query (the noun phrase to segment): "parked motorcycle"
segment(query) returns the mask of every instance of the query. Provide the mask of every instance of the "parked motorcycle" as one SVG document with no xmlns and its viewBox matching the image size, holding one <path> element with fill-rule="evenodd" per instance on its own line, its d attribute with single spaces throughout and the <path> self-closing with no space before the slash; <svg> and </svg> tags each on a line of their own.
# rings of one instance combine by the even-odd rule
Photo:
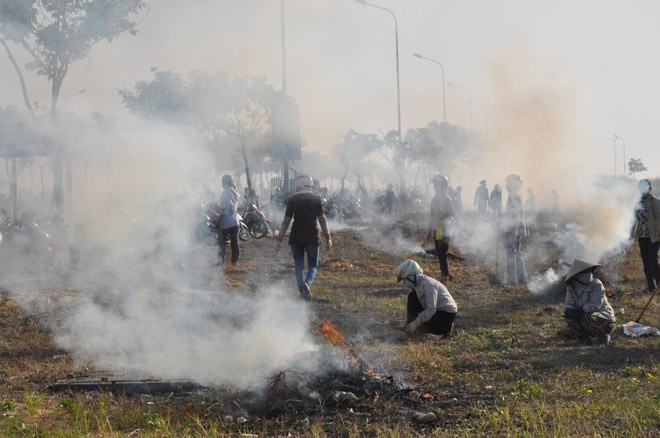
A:
<svg viewBox="0 0 660 438">
<path fill-rule="evenodd" d="M 193 234 L 196 241 L 211 246 L 216 244 L 221 230 L 217 228 L 217 222 L 219 218 L 217 203 L 211 203 L 203 204 L 197 208 L 197 212 L 198 218 L 194 228 Z M 239 230 L 238 235 L 239 239 L 245 241 L 249 239 L 249 230 L 240 214 L 238 215 L 239 223 Z"/>
<path fill-rule="evenodd" d="M 267 219 L 265 215 L 256 204 L 249 204 L 245 209 L 243 213 L 244 223 L 246 224 L 250 234 L 254 238 L 261 238 L 266 236 L 270 237 L 273 233 L 272 223 Z"/>
<path fill-rule="evenodd" d="M 353 218 L 359 218 L 361 214 L 361 200 L 353 195 L 342 196 L 338 195 L 334 195 L 325 201 L 325 213 L 328 219 L 339 220 L 345 220 Z"/>
<path fill-rule="evenodd" d="M 34 213 L 30 212 L 24 212 L 17 220 L 8 219 L 0 223 L 0 251 L 4 252 L 11 246 L 15 249 L 19 248 L 31 253 L 44 253 L 49 254 L 53 252 L 53 244 L 51 235 L 37 223 Z"/>
<path fill-rule="evenodd" d="M 10 271 L 26 269 L 31 272 L 41 272 L 43 268 L 54 269 L 64 272 L 64 266 L 60 261 L 55 250 L 54 240 L 48 232 L 40 226 L 32 212 L 26 212 L 16 219 L 6 219 L 0 223 L 0 264 Z M 60 251 L 60 255 L 65 253 Z"/>
</svg>

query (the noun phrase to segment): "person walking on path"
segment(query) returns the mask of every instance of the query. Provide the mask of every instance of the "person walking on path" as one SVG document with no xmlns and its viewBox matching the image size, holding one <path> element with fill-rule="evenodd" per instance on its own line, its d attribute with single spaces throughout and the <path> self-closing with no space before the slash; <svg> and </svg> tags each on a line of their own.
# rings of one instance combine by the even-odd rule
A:
<svg viewBox="0 0 660 438">
<path fill-rule="evenodd" d="M 323 208 L 323 201 L 319 195 L 312 192 L 313 179 L 305 175 L 301 175 L 296 178 L 296 192 L 288 200 L 285 213 L 276 242 L 276 249 L 278 253 L 289 226 L 293 220 L 289 240 L 295 267 L 295 276 L 300 297 L 305 300 L 312 300 L 311 287 L 317 274 L 322 233 L 328 251 L 332 246 L 332 242 Z M 304 270 L 305 255 L 307 259 L 307 270 L 305 274 Z"/>
</svg>

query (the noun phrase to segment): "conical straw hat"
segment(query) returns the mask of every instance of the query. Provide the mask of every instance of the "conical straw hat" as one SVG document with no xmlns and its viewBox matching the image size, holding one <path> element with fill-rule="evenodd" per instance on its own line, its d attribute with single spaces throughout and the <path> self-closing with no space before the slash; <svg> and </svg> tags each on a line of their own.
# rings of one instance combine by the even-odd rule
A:
<svg viewBox="0 0 660 438">
<path fill-rule="evenodd" d="M 575 259 L 565 278 L 566 283 L 574 276 L 584 271 L 590 270 L 594 270 L 602 266 L 600 264 L 584 261 L 579 259 Z"/>
</svg>

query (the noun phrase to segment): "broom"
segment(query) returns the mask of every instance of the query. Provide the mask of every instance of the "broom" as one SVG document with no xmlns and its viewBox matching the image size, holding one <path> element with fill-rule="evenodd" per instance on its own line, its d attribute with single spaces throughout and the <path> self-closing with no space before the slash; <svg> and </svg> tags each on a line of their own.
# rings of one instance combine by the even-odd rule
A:
<svg viewBox="0 0 660 438">
<path fill-rule="evenodd" d="M 638 323 L 639 323 L 644 314 L 649 306 L 656 295 L 658 291 L 658 287 L 656 286 L 651 296 L 637 317 L 634 321 Z"/>
</svg>

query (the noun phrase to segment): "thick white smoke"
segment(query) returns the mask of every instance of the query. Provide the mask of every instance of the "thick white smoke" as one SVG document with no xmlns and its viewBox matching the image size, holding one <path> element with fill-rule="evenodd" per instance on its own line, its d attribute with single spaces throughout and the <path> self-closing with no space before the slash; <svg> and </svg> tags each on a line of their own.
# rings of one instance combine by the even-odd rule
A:
<svg viewBox="0 0 660 438">
<path fill-rule="evenodd" d="M 70 256 L 66 266 L 57 267 L 67 276 L 62 284 L 73 299 L 46 302 L 40 309 L 45 319 L 50 317 L 56 343 L 73 354 L 75 360 L 109 372 L 156 378 L 187 378 L 210 384 L 251 385 L 262 383 L 274 372 L 291 366 L 300 353 L 314 349 L 309 328 L 309 317 L 305 305 L 289 297 L 275 285 L 257 292 L 228 290 L 220 270 L 211 266 L 216 259 L 216 249 L 191 239 L 202 182 L 211 183 L 216 175 L 204 139 L 182 128 L 133 120 L 114 120 L 101 130 L 91 129 L 68 143 L 77 164 L 73 167 L 74 192 L 71 205 Z M 25 305 L 32 305 L 22 295 L 14 295 L 15 299 Z M 64 245 L 63 236 L 53 235 Z M 68 247 L 56 248 L 68 253 Z"/>
</svg>

